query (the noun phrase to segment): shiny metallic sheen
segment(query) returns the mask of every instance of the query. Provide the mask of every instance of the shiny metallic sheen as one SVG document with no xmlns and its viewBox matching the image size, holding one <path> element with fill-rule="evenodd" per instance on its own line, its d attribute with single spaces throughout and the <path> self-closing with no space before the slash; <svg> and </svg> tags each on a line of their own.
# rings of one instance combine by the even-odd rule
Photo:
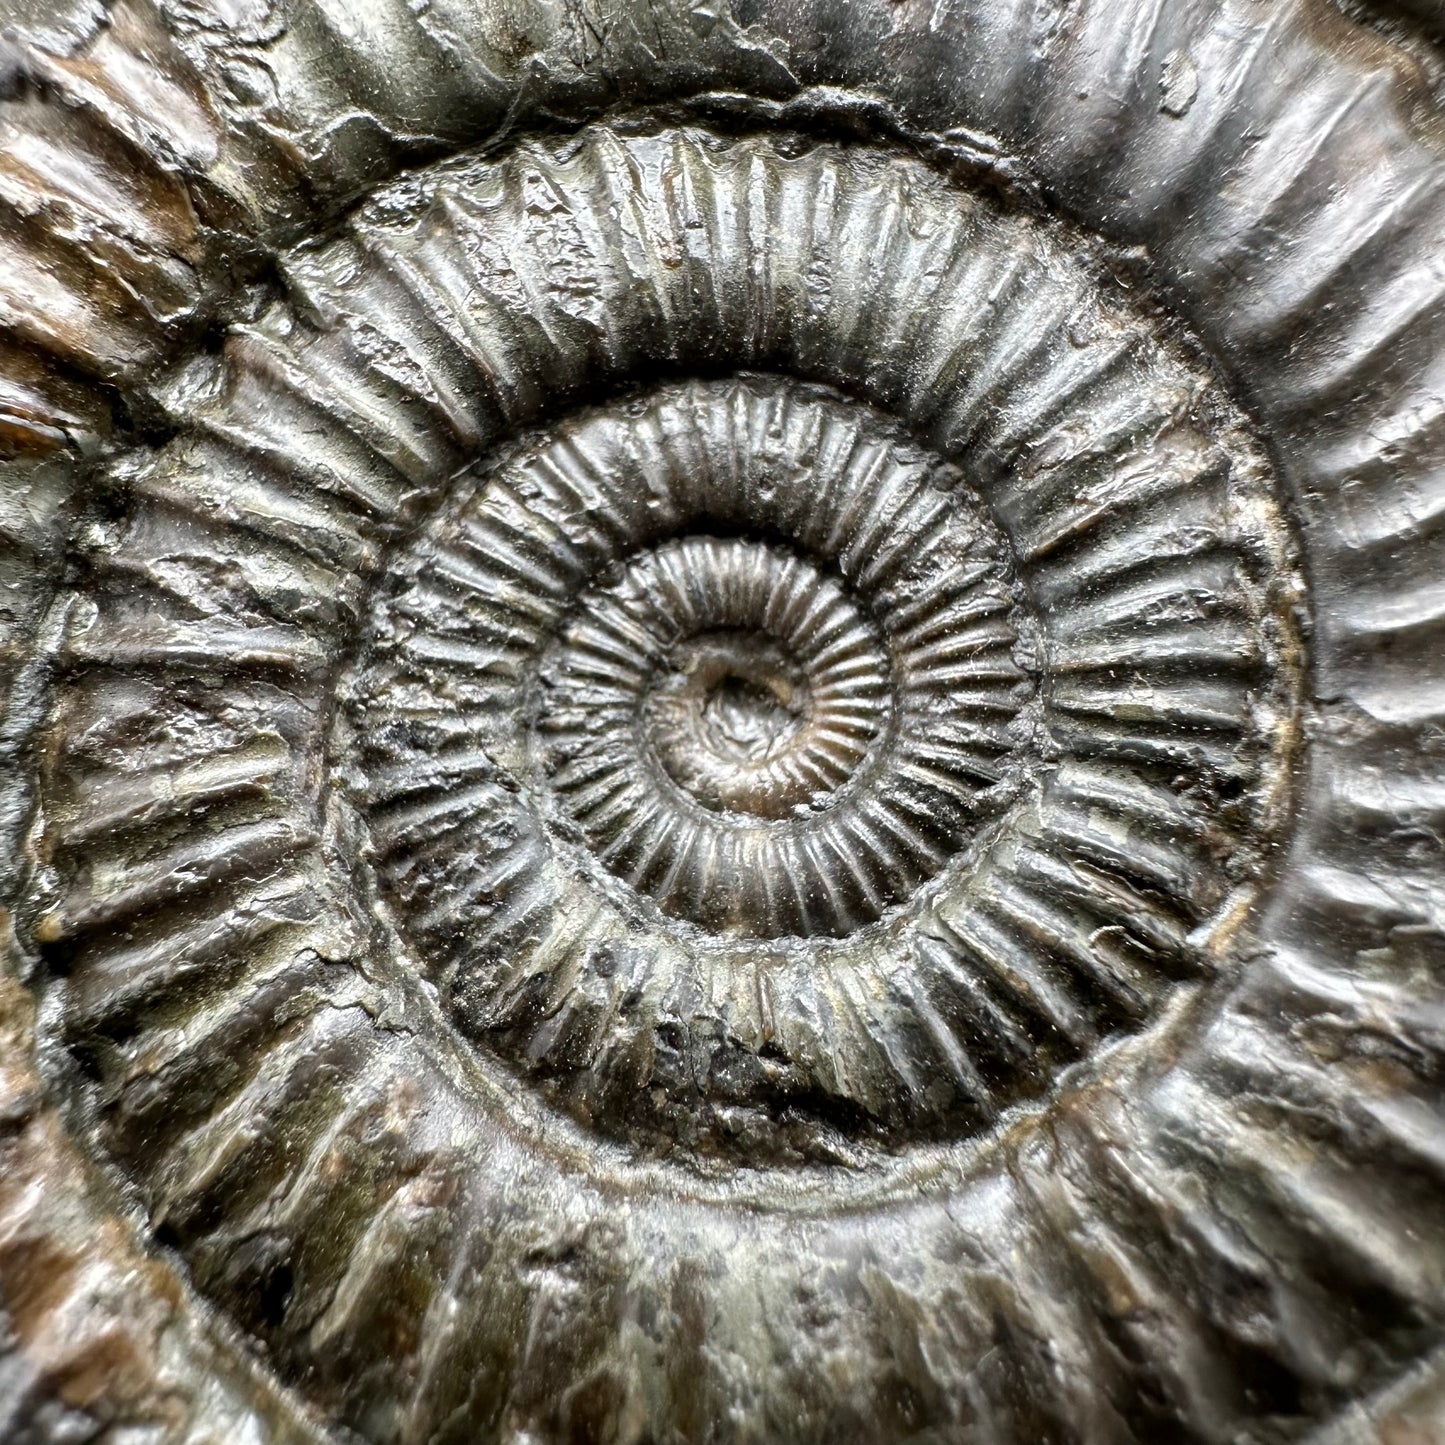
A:
<svg viewBox="0 0 1445 1445">
<path fill-rule="evenodd" d="M 1445 470 L 1445 159 L 1439 39 L 1428 5 L 1324 0 L 431 0 L 133 0 L 10 4 L 0 22 L 0 827 L 0 1439 L 226 1441 L 1346 1442 L 1435 1438 L 1445 1313 L 1440 1024 L 1445 898 L 1439 493 Z"/>
</svg>

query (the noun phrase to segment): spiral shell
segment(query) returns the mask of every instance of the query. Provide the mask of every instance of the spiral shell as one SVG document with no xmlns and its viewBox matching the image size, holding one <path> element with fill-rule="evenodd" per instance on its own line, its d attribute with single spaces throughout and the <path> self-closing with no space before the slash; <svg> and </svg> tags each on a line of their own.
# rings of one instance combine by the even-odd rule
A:
<svg viewBox="0 0 1445 1445">
<path fill-rule="evenodd" d="M 133 1401 L 175 1396 L 176 1437 L 310 1438 L 334 1427 L 368 1440 L 1281 1440 L 1348 1410 L 1388 1421 L 1388 1385 L 1445 1330 L 1433 1025 L 1440 910 L 1434 781 L 1438 282 L 1420 256 L 1441 204 L 1439 149 L 1402 100 L 1423 93 L 1403 53 L 1314 0 L 1178 5 L 908 7 L 750 0 L 734 8 L 413 7 L 120 10 L 105 38 L 32 40 L 24 74 L 73 96 L 62 126 L 48 101 L 18 94 L 0 202 L 31 209 L 5 245 L 19 278 L 1 370 L 24 489 L 13 519 L 8 895 L 25 972 L 6 1017 L 33 1007 L 38 1065 L 7 1071 L 41 1153 L 84 1155 L 54 1186 L 133 1250 L 181 1361 L 137 1376 Z M 15 1430 L 65 1438 L 37 1385 Z M 80 1410 L 129 1424 L 148 1408 L 96 1393 Z M 41 137 L 86 161 L 47 169 Z M 1258 86 L 1265 55 L 1292 84 Z"/>
</svg>

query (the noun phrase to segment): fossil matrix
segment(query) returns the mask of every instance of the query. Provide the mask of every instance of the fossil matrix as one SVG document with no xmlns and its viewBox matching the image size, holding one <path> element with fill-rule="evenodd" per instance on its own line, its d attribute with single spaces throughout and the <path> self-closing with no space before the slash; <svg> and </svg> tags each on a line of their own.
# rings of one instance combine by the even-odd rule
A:
<svg viewBox="0 0 1445 1445">
<path fill-rule="evenodd" d="M 0 49 L 0 576 L 0 827 L 0 1438 L 24 1442 L 925 1442 L 997 1445 L 1424 1440 L 1445 1420 L 1445 1135 L 1441 1115 L 1445 799 L 1439 523 L 1445 477 L 1445 53 L 1427 15 L 1306 0 L 734 0 L 431 0 L 128 0 L 35 13 L 13 1 Z"/>
</svg>

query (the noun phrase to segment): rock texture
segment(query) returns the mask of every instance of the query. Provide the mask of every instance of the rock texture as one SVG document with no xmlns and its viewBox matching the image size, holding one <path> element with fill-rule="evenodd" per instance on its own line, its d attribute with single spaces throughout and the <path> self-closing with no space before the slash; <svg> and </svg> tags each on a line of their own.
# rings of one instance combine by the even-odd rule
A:
<svg viewBox="0 0 1445 1445">
<path fill-rule="evenodd" d="M 1399 7 L 1361 18 L 1322 0 L 958 0 L 366 4 L 125 2 L 17 12 L 0 45 L 0 440 L 12 458 L 0 497 L 4 972 L 0 984 L 0 1435 L 18 1440 L 1282 1442 L 1435 1430 L 1444 1314 L 1440 486 L 1445 470 L 1445 149 L 1432 38 Z"/>
</svg>

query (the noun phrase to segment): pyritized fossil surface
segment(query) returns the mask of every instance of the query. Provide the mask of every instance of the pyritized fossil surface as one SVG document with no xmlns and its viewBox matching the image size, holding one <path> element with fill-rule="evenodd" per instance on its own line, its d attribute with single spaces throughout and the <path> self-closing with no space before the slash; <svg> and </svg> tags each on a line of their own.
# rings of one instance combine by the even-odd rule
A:
<svg viewBox="0 0 1445 1445">
<path fill-rule="evenodd" d="M 0 439 L 13 457 L 0 510 L 4 582 L 4 972 L 0 984 L 0 1430 L 6 1440 L 674 1442 L 1275 1442 L 1434 1438 L 1445 1327 L 1440 566 L 1445 166 L 1436 39 L 1411 14 L 1306 0 L 606 3 L 119 3 L 15 15 L 0 52 Z"/>
</svg>

